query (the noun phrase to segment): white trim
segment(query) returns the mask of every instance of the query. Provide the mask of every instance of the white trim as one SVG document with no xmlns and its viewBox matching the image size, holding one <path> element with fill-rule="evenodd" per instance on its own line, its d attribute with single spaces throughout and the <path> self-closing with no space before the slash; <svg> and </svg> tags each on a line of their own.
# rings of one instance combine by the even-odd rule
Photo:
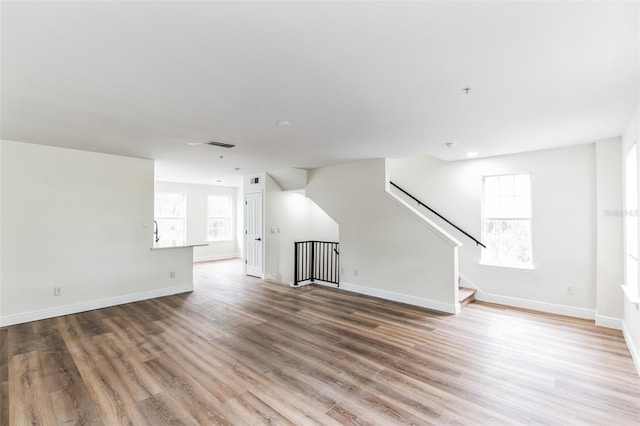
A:
<svg viewBox="0 0 640 426">
<path fill-rule="evenodd" d="M 300 282 L 296 285 L 294 285 L 294 282 L 289 282 L 287 285 L 293 288 L 298 288 L 303 287 L 309 285 L 319 285 L 331 288 L 339 288 L 338 284 L 317 280 L 319 281 L 310 281 Z"/>
<path fill-rule="evenodd" d="M 595 325 L 597 326 L 609 328 L 618 330 L 622 330 L 623 324 L 622 319 L 605 316 L 596 314 L 595 319 Z"/>
<path fill-rule="evenodd" d="M 478 265 L 483 268 L 506 269 L 524 271 L 535 271 L 535 265 L 531 264 L 531 265 L 517 265 L 497 264 L 488 263 L 481 259 Z"/>
<path fill-rule="evenodd" d="M 533 196 L 532 173 L 529 171 L 525 172 L 520 172 L 504 173 L 493 175 L 482 175 L 481 212 L 481 239 L 487 241 L 485 233 L 486 227 L 485 222 L 489 220 L 509 220 L 513 221 L 520 220 L 529 222 L 529 247 L 531 252 L 530 263 L 518 265 L 516 264 L 505 264 L 491 263 L 491 259 L 486 258 L 488 250 L 481 250 L 480 264 L 484 266 L 528 270 L 535 270 L 533 259 L 534 249 L 533 236 Z M 504 176 L 513 176 L 514 178 L 519 175 L 527 175 L 529 178 L 529 213 L 528 217 L 511 218 L 503 217 L 488 217 L 485 215 L 486 187 L 486 178 L 500 178 Z M 497 198 L 502 198 L 501 193 Z M 515 193 L 511 195 L 516 196 Z"/>
<path fill-rule="evenodd" d="M 399 196 L 391 192 L 390 186 L 389 182 L 386 182 L 385 191 L 386 195 L 395 201 L 412 215 L 420 222 L 427 226 L 437 235 L 447 243 L 453 247 L 459 247 L 463 245 L 462 243 L 435 223 L 409 204 Z"/>
<path fill-rule="evenodd" d="M 286 284 L 274 276 L 270 274 L 265 273 L 262 279 L 269 282 L 281 284 Z"/>
<path fill-rule="evenodd" d="M 451 304 L 443 302 L 431 300 L 394 292 L 342 282 L 341 281 L 339 289 L 392 301 L 404 303 L 421 307 L 451 314 L 456 314 L 460 312 L 460 305 L 458 302 Z"/>
<path fill-rule="evenodd" d="M 194 256 L 194 258 L 193 263 L 204 262 L 212 261 L 225 260 L 239 258 L 239 257 L 237 253 L 232 253 L 234 254 L 211 255 L 207 256 Z"/>
<path fill-rule="evenodd" d="M 518 298 L 485 293 L 479 291 L 476 295 L 476 299 L 480 301 L 515 307 L 566 316 L 594 320 L 596 316 L 595 310 L 591 309 L 580 308 L 569 306 Z"/>
<path fill-rule="evenodd" d="M 234 214 L 233 197 L 230 195 L 221 194 L 217 194 L 207 193 L 207 242 L 209 243 L 230 242 L 234 240 L 232 237 L 235 233 L 234 220 Z M 209 239 L 209 231 L 210 219 L 222 219 L 229 220 L 229 238 L 215 239 Z M 213 198 L 222 198 L 228 201 L 229 212 L 229 216 L 209 216 L 210 211 L 211 199 Z"/>
<path fill-rule="evenodd" d="M 50 318 L 119 305 L 123 304 L 181 293 L 190 292 L 194 290 L 193 283 L 177 286 L 157 289 L 136 293 L 96 300 L 72 304 L 58 306 L 30 312 L 0 316 L 0 327 L 8 326 L 18 324 Z"/>
<path fill-rule="evenodd" d="M 462 278 L 461 285 L 464 287 L 470 287 L 477 290 L 475 297 L 476 300 L 508 306 L 567 316 L 593 320 L 596 319 L 596 325 L 621 330 L 622 319 L 603 316 L 598 316 L 594 310 L 569 306 L 536 301 L 486 293 L 461 273 L 458 275 Z"/>
<path fill-rule="evenodd" d="M 621 286 L 626 297 L 628 301 L 632 304 L 636 306 L 637 310 L 640 305 L 640 298 L 632 285 L 624 285 L 624 284 Z"/>
<path fill-rule="evenodd" d="M 636 369 L 639 376 L 640 374 L 640 355 L 636 349 L 636 345 L 632 337 L 632 335 L 623 320 L 622 325 L 622 330 L 624 338 L 630 353 Z"/>
</svg>

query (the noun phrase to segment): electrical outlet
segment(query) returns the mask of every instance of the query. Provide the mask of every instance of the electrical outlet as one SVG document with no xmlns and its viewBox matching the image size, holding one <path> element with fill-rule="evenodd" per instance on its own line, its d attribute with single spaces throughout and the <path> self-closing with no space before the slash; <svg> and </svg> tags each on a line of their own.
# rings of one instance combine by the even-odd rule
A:
<svg viewBox="0 0 640 426">
<path fill-rule="evenodd" d="M 174 277 L 175 279 L 175 271 L 170 271 L 169 274 L 169 278 L 173 279 Z"/>
<path fill-rule="evenodd" d="M 566 289 L 566 294 L 569 295 L 574 295 L 574 287 L 572 286 L 567 286 Z"/>
<path fill-rule="evenodd" d="M 62 287 L 54 287 L 53 291 L 53 295 L 56 296 L 61 296 L 62 294 Z"/>
</svg>

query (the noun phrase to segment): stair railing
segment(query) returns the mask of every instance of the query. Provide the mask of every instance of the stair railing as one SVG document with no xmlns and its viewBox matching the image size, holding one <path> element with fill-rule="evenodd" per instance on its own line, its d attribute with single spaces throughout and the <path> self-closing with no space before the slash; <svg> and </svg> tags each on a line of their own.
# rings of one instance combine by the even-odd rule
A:
<svg viewBox="0 0 640 426">
<path fill-rule="evenodd" d="M 482 246 L 483 248 L 487 248 L 484 244 L 464 230 L 458 226 L 453 223 L 445 217 L 429 206 L 393 182 L 389 182 L 392 186 L 396 188 L 410 198 L 416 202 L 417 202 L 418 206 L 422 206 L 431 212 L 451 226 L 475 242 L 477 246 Z"/>
<path fill-rule="evenodd" d="M 309 281 L 313 282 L 317 280 L 339 285 L 339 242 L 315 241 L 304 241 L 302 242 L 294 242 L 294 287 L 304 281 Z"/>
</svg>

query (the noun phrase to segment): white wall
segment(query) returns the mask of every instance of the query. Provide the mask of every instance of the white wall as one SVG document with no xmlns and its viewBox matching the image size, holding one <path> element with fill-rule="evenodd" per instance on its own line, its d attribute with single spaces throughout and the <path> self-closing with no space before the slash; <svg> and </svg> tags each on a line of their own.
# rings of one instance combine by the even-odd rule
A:
<svg viewBox="0 0 640 426">
<path fill-rule="evenodd" d="M 294 241 L 316 240 L 338 241 L 338 226 L 335 221 L 303 194 L 295 191 L 283 191 L 276 181 L 267 173 L 259 173 L 244 177 L 243 193 L 249 193 L 260 192 L 263 196 L 263 275 L 265 279 L 287 284 L 292 284 L 294 280 Z M 256 178 L 260 179 L 257 184 L 250 182 Z M 300 170 L 295 170 L 295 174 L 299 179 Z"/>
<path fill-rule="evenodd" d="M 186 194 L 187 205 L 186 212 L 187 216 L 186 225 L 186 244 L 209 244 L 202 247 L 193 247 L 194 262 L 233 258 L 240 256 L 240 249 L 237 235 L 238 219 L 237 200 L 238 190 L 234 187 L 227 187 L 167 182 L 156 181 L 155 186 L 155 192 L 169 192 Z M 232 241 L 207 242 L 207 211 L 209 195 L 222 195 L 231 197 L 233 209 L 232 234 Z"/>
<path fill-rule="evenodd" d="M 153 161 L 8 141 L 2 141 L 0 162 L 1 238 L 0 323 L 4 325 L 48 317 L 193 289 L 191 249 L 151 250 L 153 227 Z M 62 286 L 63 295 L 53 297 L 53 286 Z M 170 271 L 175 271 L 175 279 L 170 278 Z"/>
<path fill-rule="evenodd" d="M 390 198 L 385 191 L 385 159 L 376 159 L 310 170 L 306 192 L 307 196 L 313 200 L 337 222 L 340 228 L 340 246 L 341 284 L 342 288 L 449 312 L 455 312 L 457 301 L 457 250 Z"/>
<path fill-rule="evenodd" d="M 2 174 L 3 176 L 2 169 L 2 162 L 3 142 L 4 141 L 0 140 L 0 327 L 2 324 L 2 274 L 2 218 Z"/>
<path fill-rule="evenodd" d="M 456 231 L 451 232 L 465 244 L 460 250 L 460 273 L 480 289 L 478 298 L 500 303 L 588 318 L 595 316 L 596 291 L 595 280 L 596 250 L 595 153 L 594 144 L 575 147 L 456 162 L 446 162 L 430 157 L 399 159 L 389 161 L 391 179 L 477 238 L 481 238 L 481 210 L 482 176 L 530 171 L 532 184 L 533 234 L 533 254 L 534 270 L 525 270 L 480 266 L 480 247 Z M 573 287 L 573 296 L 566 293 L 567 285 Z"/>
<path fill-rule="evenodd" d="M 238 257 L 244 258 L 244 250 L 245 252 L 244 242 L 244 190 L 243 186 L 239 186 L 241 187 L 236 188 L 236 219 L 237 223 L 236 230 L 236 234 L 237 249 Z"/>
<path fill-rule="evenodd" d="M 623 315 L 623 293 L 620 285 L 623 281 L 623 217 L 619 213 L 622 209 L 622 195 L 621 138 L 599 141 L 595 143 L 596 161 L 596 221 L 597 225 L 596 304 L 596 324 L 620 329 Z"/>
<path fill-rule="evenodd" d="M 294 280 L 294 242 L 299 241 L 317 240 L 324 241 L 339 241 L 339 229 L 337 223 L 312 201 L 301 192 L 283 191 L 271 176 L 266 174 L 265 211 L 265 278 L 274 281 L 292 284 Z"/>
<path fill-rule="evenodd" d="M 629 299 L 625 297 L 623 304 L 623 330 L 626 341 L 634 360 L 637 369 L 640 375 L 640 306 Z M 640 124 L 640 96 L 639 101 L 634 112 L 630 118 L 622 137 L 621 164 L 625 165 L 625 156 L 629 151 L 634 143 L 638 143 L 639 130 Z M 636 161 L 640 164 L 640 157 Z M 623 172 L 622 176 L 626 175 Z"/>
</svg>

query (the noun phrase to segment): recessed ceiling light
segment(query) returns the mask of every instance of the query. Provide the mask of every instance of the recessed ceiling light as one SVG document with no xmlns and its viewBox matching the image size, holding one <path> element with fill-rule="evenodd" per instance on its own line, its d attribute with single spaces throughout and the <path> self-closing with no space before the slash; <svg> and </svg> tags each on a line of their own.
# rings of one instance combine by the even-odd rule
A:
<svg viewBox="0 0 640 426">
<path fill-rule="evenodd" d="M 235 170 L 237 172 L 239 172 L 241 170 L 240 167 L 236 167 Z"/>
<path fill-rule="evenodd" d="M 221 179 L 217 179 L 216 182 L 218 183 L 222 183 L 225 181 Z"/>
<path fill-rule="evenodd" d="M 452 148 L 456 146 L 456 143 L 454 142 L 449 142 L 445 144 L 447 148 Z"/>
<path fill-rule="evenodd" d="M 291 125 L 291 123 L 287 121 L 280 121 L 276 122 L 276 125 L 282 127 L 286 127 Z"/>
<path fill-rule="evenodd" d="M 474 151 L 471 151 L 467 152 L 467 157 L 473 158 L 471 157 L 477 157 L 479 155 L 478 152 Z"/>
</svg>

